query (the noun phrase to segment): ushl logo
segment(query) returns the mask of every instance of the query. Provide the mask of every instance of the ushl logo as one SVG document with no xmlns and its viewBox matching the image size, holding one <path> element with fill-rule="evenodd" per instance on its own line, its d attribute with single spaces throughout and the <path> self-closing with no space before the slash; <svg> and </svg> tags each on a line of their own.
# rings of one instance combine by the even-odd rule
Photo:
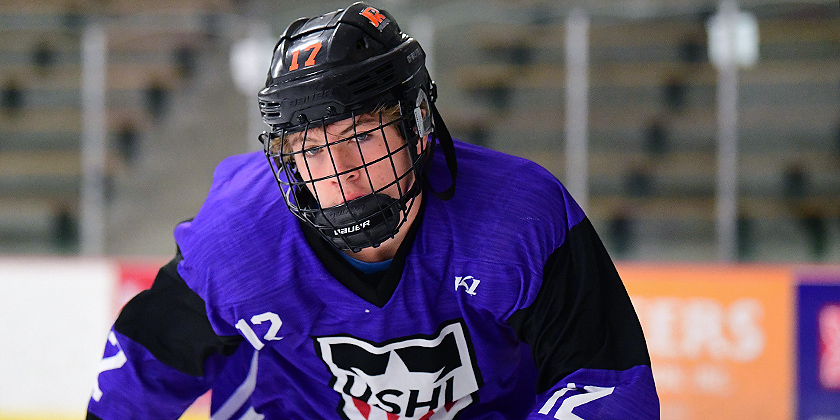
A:
<svg viewBox="0 0 840 420">
<path fill-rule="evenodd" d="M 818 319 L 819 343 L 819 360 L 818 364 L 820 384 L 825 388 L 833 390 L 840 390 L 840 304 L 836 303 L 823 306 L 819 312 Z"/>
<path fill-rule="evenodd" d="M 473 402 L 481 382 L 480 376 L 474 368 L 474 355 L 461 321 L 455 321 L 444 326 L 435 336 L 411 337 L 388 341 L 386 345 L 373 343 L 349 336 L 315 337 L 317 350 L 333 376 L 331 385 L 343 398 L 338 410 L 347 420 L 383 420 L 412 419 L 435 420 L 452 419 L 462 410 Z"/>
</svg>

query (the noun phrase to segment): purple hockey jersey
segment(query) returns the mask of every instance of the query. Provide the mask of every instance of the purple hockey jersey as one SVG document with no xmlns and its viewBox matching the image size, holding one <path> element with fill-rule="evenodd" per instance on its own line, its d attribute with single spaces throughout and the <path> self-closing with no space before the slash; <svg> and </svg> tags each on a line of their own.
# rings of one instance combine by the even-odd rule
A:
<svg viewBox="0 0 840 420">
<path fill-rule="evenodd" d="M 557 179 L 534 163 L 456 141 L 459 170 L 455 197 L 445 202 L 425 193 L 422 212 L 388 269 L 376 282 L 369 282 L 288 212 L 261 153 L 229 157 L 218 166 L 207 200 L 195 218 L 178 226 L 174 232 L 180 255 L 162 270 L 152 287 L 127 304 L 108 339 L 102 371 L 89 406 L 88 419 L 177 418 L 190 402 L 208 389 L 214 388 L 213 419 L 345 419 L 349 420 L 442 419 L 650 419 L 659 417 L 659 406 L 642 331 L 624 287 L 588 219 Z M 436 153 L 429 180 L 438 190 L 448 184 L 442 153 Z"/>
</svg>

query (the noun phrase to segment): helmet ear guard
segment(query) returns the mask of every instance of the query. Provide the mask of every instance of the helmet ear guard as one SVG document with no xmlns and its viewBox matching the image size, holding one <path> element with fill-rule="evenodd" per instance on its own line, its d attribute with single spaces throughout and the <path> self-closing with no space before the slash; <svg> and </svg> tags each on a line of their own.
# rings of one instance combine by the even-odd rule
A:
<svg viewBox="0 0 840 420">
<path fill-rule="evenodd" d="M 431 109 L 427 95 L 423 89 L 419 89 L 415 106 L 413 110 L 417 134 L 420 138 L 424 138 L 434 131 L 434 125 L 431 113 Z"/>
</svg>

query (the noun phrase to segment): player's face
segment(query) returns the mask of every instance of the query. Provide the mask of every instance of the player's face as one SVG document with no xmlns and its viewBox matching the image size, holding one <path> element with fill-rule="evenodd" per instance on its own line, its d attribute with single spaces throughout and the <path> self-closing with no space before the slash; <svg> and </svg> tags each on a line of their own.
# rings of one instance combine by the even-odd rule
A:
<svg viewBox="0 0 840 420">
<path fill-rule="evenodd" d="M 394 123 L 380 127 L 379 113 L 361 115 L 355 119 L 347 119 L 322 127 L 313 128 L 291 141 L 291 148 L 294 153 L 294 162 L 307 186 L 323 207 L 331 207 L 376 192 L 386 194 L 396 199 L 409 188 L 414 181 L 410 159 L 405 142 Z M 390 121 L 383 117 L 385 123 Z"/>
</svg>

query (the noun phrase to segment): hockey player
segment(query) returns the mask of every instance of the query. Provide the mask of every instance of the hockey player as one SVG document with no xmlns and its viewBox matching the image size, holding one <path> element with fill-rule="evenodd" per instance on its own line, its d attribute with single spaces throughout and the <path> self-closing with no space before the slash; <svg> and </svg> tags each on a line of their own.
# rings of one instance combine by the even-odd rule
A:
<svg viewBox="0 0 840 420">
<path fill-rule="evenodd" d="M 434 103 L 438 95 L 425 67 L 423 50 L 387 12 L 358 2 L 345 9 L 291 23 L 276 45 L 265 88 L 259 92 L 260 109 L 271 130 L 261 136 L 265 152 L 230 157 L 219 164 L 208 197 L 195 218 L 179 225 L 174 234 L 179 250 L 175 258 L 160 270 L 153 286 L 128 302 L 113 326 L 88 411 L 88 419 L 176 419 L 196 397 L 213 388 L 212 419 L 655 419 L 660 408 L 641 327 L 617 272 L 587 217 L 557 179 L 532 162 L 452 140 Z"/>
</svg>

